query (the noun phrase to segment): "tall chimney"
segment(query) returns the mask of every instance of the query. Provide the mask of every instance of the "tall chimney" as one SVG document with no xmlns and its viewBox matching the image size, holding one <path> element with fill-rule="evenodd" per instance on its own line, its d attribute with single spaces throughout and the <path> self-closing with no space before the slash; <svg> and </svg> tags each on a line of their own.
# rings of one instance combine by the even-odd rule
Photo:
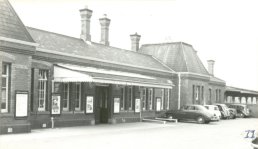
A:
<svg viewBox="0 0 258 149">
<path fill-rule="evenodd" d="M 214 65 L 215 61 L 213 60 L 209 60 L 207 61 L 208 63 L 208 71 L 210 75 L 214 76 Z"/>
<path fill-rule="evenodd" d="M 81 20 L 81 37 L 80 35 L 81 39 L 83 39 L 85 41 L 91 41 L 90 28 L 90 21 L 92 14 L 92 10 L 88 9 L 88 8 L 86 5 L 85 8 L 80 10 Z"/>
<path fill-rule="evenodd" d="M 101 27 L 101 39 L 100 43 L 108 46 L 109 44 L 109 31 L 110 19 L 108 19 L 106 14 L 105 13 L 103 17 L 99 19 Z"/>
<path fill-rule="evenodd" d="M 131 41 L 131 50 L 137 52 L 139 49 L 139 43 L 141 36 L 137 34 L 137 32 L 134 34 L 130 35 Z"/>
</svg>

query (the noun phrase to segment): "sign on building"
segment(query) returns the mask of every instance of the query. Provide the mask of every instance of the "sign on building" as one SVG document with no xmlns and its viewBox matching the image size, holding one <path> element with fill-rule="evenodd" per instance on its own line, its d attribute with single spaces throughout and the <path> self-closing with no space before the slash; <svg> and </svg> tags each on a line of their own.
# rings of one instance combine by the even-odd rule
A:
<svg viewBox="0 0 258 149">
<path fill-rule="evenodd" d="M 86 113 L 93 113 L 94 108 L 93 104 L 94 105 L 93 103 L 94 101 L 93 100 L 93 96 L 87 96 L 86 99 Z"/>
<path fill-rule="evenodd" d="M 28 116 L 28 92 L 26 91 L 16 91 L 16 94 L 15 98 L 16 96 L 15 109 L 15 117 L 18 118 L 24 118 Z"/>
<path fill-rule="evenodd" d="M 53 94 L 52 96 L 52 100 L 51 104 L 52 102 L 51 107 L 52 107 L 51 110 L 51 114 L 54 115 L 60 115 L 61 113 L 61 109 L 60 111 L 61 107 L 60 109 L 61 105 L 60 107 L 61 103 L 61 98 L 60 94 Z"/>
<path fill-rule="evenodd" d="M 140 99 L 135 99 L 135 112 L 138 113 L 140 112 L 140 107 L 141 107 L 140 103 Z"/>
<path fill-rule="evenodd" d="M 114 113 L 119 113 L 120 111 L 120 98 L 114 98 Z"/>
</svg>

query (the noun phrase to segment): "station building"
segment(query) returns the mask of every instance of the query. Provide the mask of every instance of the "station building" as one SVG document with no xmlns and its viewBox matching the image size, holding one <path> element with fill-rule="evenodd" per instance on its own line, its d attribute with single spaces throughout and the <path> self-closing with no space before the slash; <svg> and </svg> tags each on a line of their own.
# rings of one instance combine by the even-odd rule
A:
<svg viewBox="0 0 258 149">
<path fill-rule="evenodd" d="M 90 23 L 93 11 L 87 8 L 80 9 L 81 23 L 81 33 L 80 38 L 76 38 L 30 27 L 26 27 L 18 16 L 8 0 L 0 0 L 0 72 L 1 76 L 0 83 L 1 88 L 0 93 L 0 134 L 12 133 L 29 132 L 33 129 L 42 128 L 59 127 L 86 125 L 93 125 L 103 123 L 116 124 L 114 123 L 137 122 L 144 118 L 153 118 L 169 109 L 177 109 L 186 104 L 203 104 L 224 103 L 225 81 L 214 76 L 213 71 L 214 61 L 210 60 L 208 70 L 204 66 L 193 47 L 186 43 L 180 42 L 153 44 L 145 44 L 140 47 L 140 40 L 141 36 L 136 33 L 131 35 L 131 49 L 120 49 L 109 45 L 109 28 L 111 20 L 105 15 L 99 19 L 101 34 L 101 38 L 99 43 L 91 41 Z"/>
</svg>

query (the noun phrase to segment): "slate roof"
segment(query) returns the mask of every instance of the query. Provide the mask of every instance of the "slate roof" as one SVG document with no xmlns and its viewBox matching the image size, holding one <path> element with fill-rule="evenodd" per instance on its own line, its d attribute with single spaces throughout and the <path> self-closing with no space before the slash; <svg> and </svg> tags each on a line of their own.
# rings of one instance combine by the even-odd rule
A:
<svg viewBox="0 0 258 149">
<path fill-rule="evenodd" d="M 142 46 L 139 51 L 139 52 L 152 55 L 158 59 L 163 62 L 169 67 L 175 71 L 178 72 L 188 72 L 200 74 L 205 75 L 209 75 L 208 71 L 206 69 L 199 58 L 194 49 L 191 45 L 181 42 L 173 42 L 171 43 L 152 44 L 148 44 L 142 45 Z"/>
<path fill-rule="evenodd" d="M 149 68 L 164 71 L 168 71 L 173 72 L 171 69 L 164 65 L 154 58 L 152 56 L 144 54 L 123 49 L 121 49 L 96 43 L 87 44 L 87 42 L 85 42 L 81 39 L 55 33 L 41 30 L 29 27 L 27 27 L 28 30 L 31 35 L 35 41 L 39 44 L 39 48 L 45 49 L 58 52 L 74 55 L 83 56 L 106 61 L 119 64 L 123 64 L 127 65 L 144 67 L 145 68 Z"/>
<path fill-rule="evenodd" d="M 251 90 L 239 88 L 230 86 L 226 86 L 226 90 L 224 91 L 229 92 L 236 92 L 250 94 L 258 95 L 258 91 Z"/>
<path fill-rule="evenodd" d="M 9 0 L 0 0 L 0 36 L 15 39 L 30 42 L 34 42 L 32 38 L 26 29 L 26 28 L 16 13 L 11 5 L 8 1 Z"/>
<path fill-rule="evenodd" d="M 210 81 L 224 83 L 224 84 L 227 83 L 223 80 L 213 76 L 211 76 L 210 79 Z"/>
</svg>

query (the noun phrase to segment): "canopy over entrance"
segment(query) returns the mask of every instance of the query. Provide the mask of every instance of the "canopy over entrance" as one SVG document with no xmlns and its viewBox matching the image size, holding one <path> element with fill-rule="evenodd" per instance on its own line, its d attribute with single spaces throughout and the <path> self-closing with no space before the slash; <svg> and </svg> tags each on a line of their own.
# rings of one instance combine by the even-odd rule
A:
<svg viewBox="0 0 258 149">
<path fill-rule="evenodd" d="M 54 66 L 54 82 L 94 82 L 98 83 L 115 84 L 123 85 L 144 86 L 148 87 L 167 88 L 172 88 L 173 84 L 171 80 L 169 80 L 162 78 L 144 75 L 136 73 L 117 71 L 104 69 L 92 67 L 87 67 L 74 65 L 66 64 L 58 64 Z"/>
</svg>

